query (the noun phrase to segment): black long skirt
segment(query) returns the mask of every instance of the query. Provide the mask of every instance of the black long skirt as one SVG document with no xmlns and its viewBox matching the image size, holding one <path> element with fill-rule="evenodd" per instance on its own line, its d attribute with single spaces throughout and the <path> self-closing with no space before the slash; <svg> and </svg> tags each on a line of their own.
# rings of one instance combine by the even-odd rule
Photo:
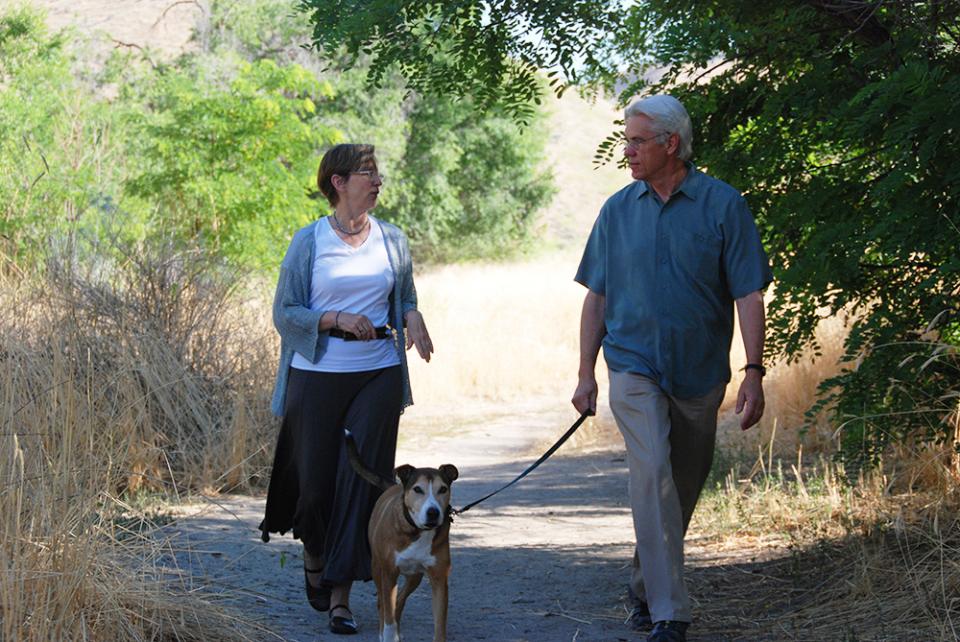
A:
<svg viewBox="0 0 960 642">
<path fill-rule="evenodd" d="M 283 533 L 292 529 L 294 538 L 300 539 L 308 553 L 324 561 L 323 579 L 336 585 L 351 581 L 371 579 L 370 554 L 367 539 L 367 525 L 374 505 L 381 492 L 355 473 L 346 458 L 344 446 L 344 427 L 352 431 L 364 464 L 389 479 L 393 477 L 399 419 L 402 405 L 402 381 L 400 365 L 371 371 L 350 373 L 327 373 L 290 369 L 282 423 L 278 439 L 270 481 L 264 518 L 260 525 L 263 541 L 269 541 L 269 533 Z"/>
</svg>

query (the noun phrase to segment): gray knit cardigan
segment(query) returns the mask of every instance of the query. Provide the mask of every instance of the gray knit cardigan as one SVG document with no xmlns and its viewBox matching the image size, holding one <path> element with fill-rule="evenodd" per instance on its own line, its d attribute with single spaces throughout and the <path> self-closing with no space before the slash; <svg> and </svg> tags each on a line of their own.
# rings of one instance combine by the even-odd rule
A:
<svg viewBox="0 0 960 642">
<path fill-rule="evenodd" d="M 313 265 L 315 254 L 314 231 L 320 219 L 299 230 L 294 236 L 282 262 L 273 305 L 273 321 L 281 339 L 281 351 L 271 409 L 276 416 L 282 417 L 290 365 L 295 351 L 311 361 L 315 361 L 325 352 L 329 333 L 319 331 L 319 319 L 325 311 L 309 309 Z M 418 306 L 413 276 L 412 262 L 406 237 L 398 227 L 374 218 L 381 228 L 390 265 L 395 277 L 394 289 L 389 298 L 390 308 L 390 323 L 398 332 L 396 344 L 401 366 L 403 391 L 403 408 L 413 404 L 405 350 L 404 315 Z"/>
</svg>

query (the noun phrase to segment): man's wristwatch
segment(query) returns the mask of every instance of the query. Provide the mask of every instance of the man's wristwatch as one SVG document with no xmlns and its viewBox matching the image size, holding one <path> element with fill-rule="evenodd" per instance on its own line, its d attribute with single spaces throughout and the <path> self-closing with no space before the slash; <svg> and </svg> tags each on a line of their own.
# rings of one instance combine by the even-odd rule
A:
<svg viewBox="0 0 960 642">
<path fill-rule="evenodd" d="M 748 363 L 741 369 L 745 371 L 753 369 L 759 371 L 761 377 L 764 377 L 766 373 L 766 368 L 762 364 L 754 363 Z"/>
</svg>

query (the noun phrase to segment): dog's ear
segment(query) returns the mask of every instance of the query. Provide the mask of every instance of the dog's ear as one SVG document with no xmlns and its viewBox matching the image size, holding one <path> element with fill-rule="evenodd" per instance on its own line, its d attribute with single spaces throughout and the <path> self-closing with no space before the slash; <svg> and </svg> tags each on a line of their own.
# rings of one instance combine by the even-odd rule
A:
<svg viewBox="0 0 960 642">
<path fill-rule="evenodd" d="M 395 473 L 397 477 L 400 481 L 402 485 L 406 486 L 409 480 L 416 470 L 413 466 L 406 464 L 400 466 L 395 469 Z"/>
<path fill-rule="evenodd" d="M 458 470 L 453 464 L 445 464 L 440 466 L 439 471 L 444 481 L 448 484 L 450 484 L 460 476 Z"/>
</svg>

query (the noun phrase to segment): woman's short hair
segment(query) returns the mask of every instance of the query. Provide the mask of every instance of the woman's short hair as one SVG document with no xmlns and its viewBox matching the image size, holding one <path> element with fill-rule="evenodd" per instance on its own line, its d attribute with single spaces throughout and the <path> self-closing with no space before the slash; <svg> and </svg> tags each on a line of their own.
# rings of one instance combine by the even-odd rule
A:
<svg viewBox="0 0 960 642">
<path fill-rule="evenodd" d="M 318 187 L 332 206 L 336 206 L 340 197 L 332 183 L 332 176 L 337 175 L 346 176 L 353 172 L 364 169 L 375 168 L 374 146 L 367 144 L 357 144 L 346 143 L 336 145 L 327 151 L 322 158 L 318 171 L 317 179 Z"/>
<path fill-rule="evenodd" d="M 677 133 L 679 137 L 678 159 L 685 161 L 692 157 L 692 124 L 688 113 L 680 101 L 670 95 L 655 95 L 640 100 L 629 105 L 625 111 L 625 118 L 643 115 L 651 119 L 655 130 L 659 134 Z"/>
</svg>

